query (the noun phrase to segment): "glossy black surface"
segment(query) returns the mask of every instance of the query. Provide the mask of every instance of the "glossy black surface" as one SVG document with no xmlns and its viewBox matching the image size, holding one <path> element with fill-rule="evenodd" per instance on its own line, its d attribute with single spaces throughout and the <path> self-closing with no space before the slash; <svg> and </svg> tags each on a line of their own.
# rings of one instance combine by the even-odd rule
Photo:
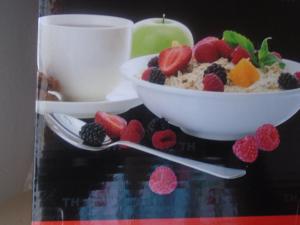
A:
<svg viewBox="0 0 300 225">
<path fill-rule="evenodd" d="M 187 25 L 193 33 L 195 42 L 208 35 L 221 37 L 223 31 L 228 29 L 235 30 L 249 37 L 254 43 L 258 48 L 265 37 L 273 37 L 270 43 L 271 49 L 281 52 L 284 57 L 300 61 L 300 46 L 298 43 L 300 39 L 299 19 L 300 5 L 300 0 L 228 0 L 224 1 L 220 0 L 204 0 L 200 1 L 190 0 L 163 0 L 150 0 L 146 1 L 128 0 L 55 0 L 50 8 L 52 12 L 57 14 L 64 13 L 87 13 L 100 14 L 124 17 L 132 20 L 136 22 L 146 18 L 157 17 L 161 17 L 164 12 L 168 18 L 177 20 Z M 51 11 L 40 14 L 51 14 Z M 39 0 L 44 2 L 49 0 Z"/>
<path fill-rule="evenodd" d="M 131 149 L 111 149 L 100 152 L 90 152 L 77 149 L 66 143 L 44 126 L 43 117 L 38 118 L 37 140 L 35 154 L 35 181 L 33 210 L 34 220 L 79 219 L 83 220 L 98 219 L 163 218 L 178 217 L 193 217 L 265 215 L 297 214 L 300 190 L 300 166 L 299 162 L 300 154 L 299 142 L 300 128 L 300 113 L 299 113 L 279 128 L 281 136 L 281 145 L 276 151 L 271 153 L 261 152 L 257 161 L 250 165 L 243 164 L 232 154 L 231 147 L 234 142 L 220 142 L 198 139 L 185 135 L 177 129 L 178 143 L 174 150 L 168 150 L 172 154 L 176 154 L 195 159 L 234 167 L 247 168 L 247 176 L 234 180 L 226 180 L 214 177 Z M 159 165 L 167 165 L 175 171 L 179 181 L 177 189 L 170 195 L 162 196 L 152 193 L 148 186 L 148 180 L 152 171 Z M 144 106 L 140 106 L 122 115 L 127 119 L 138 119 L 143 121 L 145 128 L 153 116 Z M 149 142 L 145 139 L 143 143 L 149 145 Z"/>
</svg>

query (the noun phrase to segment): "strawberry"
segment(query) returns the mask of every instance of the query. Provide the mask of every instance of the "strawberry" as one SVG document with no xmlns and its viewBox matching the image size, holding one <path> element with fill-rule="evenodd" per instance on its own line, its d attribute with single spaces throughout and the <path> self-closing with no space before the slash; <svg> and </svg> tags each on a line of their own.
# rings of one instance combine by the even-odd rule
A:
<svg viewBox="0 0 300 225">
<path fill-rule="evenodd" d="M 162 51 L 159 55 L 159 67 L 163 74 L 168 77 L 173 75 L 178 71 L 184 69 L 188 64 L 191 59 L 192 55 L 192 51 L 190 47 L 186 46 L 180 46 L 178 47 L 168 48 Z"/>
<path fill-rule="evenodd" d="M 197 47 L 197 45 L 199 45 L 209 43 L 213 43 L 219 40 L 217 37 L 211 36 L 207 36 L 209 37 L 204 38 L 197 42 L 198 43 L 194 46 Z"/>
<path fill-rule="evenodd" d="M 229 46 L 224 40 L 219 40 L 215 43 L 217 47 L 217 51 L 218 50 L 220 56 L 226 58 L 230 58 L 232 53 L 234 49 Z"/>
<path fill-rule="evenodd" d="M 195 50 L 194 55 L 196 60 L 201 63 L 211 63 L 219 59 L 219 54 L 217 49 L 216 46 L 211 43 L 207 43 L 199 45 L 195 48 Z"/>
<path fill-rule="evenodd" d="M 239 46 L 237 46 L 234 50 L 231 55 L 232 61 L 232 63 L 236 64 L 243 58 L 250 58 L 250 54 L 243 48 Z"/>
<path fill-rule="evenodd" d="M 121 135 L 121 133 L 125 128 L 127 124 L 126 120 L 121 117 L 116 115 L 112 115 L 104 112 L 98 111 L 95 116 L 95 122 L 101 125 L 104 129 L 107 135 L 112 138 L 119 138 Z"/>
<path fill-rule="evenodd" d="M 194 56 L 197 61 L 201 63 L 210 63 L 217 60 L 220 57 L 216 44 L 218 40 L 218 38 L 214 37 L 206 37 L 198 42 L 195 46 L 194 49 Z"/>
</svg>

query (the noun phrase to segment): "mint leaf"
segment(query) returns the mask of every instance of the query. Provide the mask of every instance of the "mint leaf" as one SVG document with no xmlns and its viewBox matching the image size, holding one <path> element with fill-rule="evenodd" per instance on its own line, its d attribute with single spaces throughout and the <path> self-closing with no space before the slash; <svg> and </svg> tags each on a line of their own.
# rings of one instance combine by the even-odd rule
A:
<svg viewBox="0 0 300 225">
<path fill-rule="evenodd" d="M 265 66 L 269 66 L 277 62 L 279 63 L 280 68 L 282 68 L 282 70 L 285 66 L 285 64 L 277 57 L 269 51 L 268 42 L 271 38 L 269 37 L 264 39 L 261 45 L 261 47 L 258 52 L 258 59 L 260 68 L 264 68 Z"/>
<path fill-rule="evenodd" d="M 269 40 L 272 38 L 270 37 L 266 38 L 265 38 L 262 43 L 261 46 L 260 50 L 258 52 L 258 60 L 260 61 L 267 57 L 268 57 L 269 53 L 270 55 L 268 44 L 268 40 Z"/>
<path fill-rule="evenodd" d="M 255 55 L 255 48 L 252 42 L 246 37 L 234 31 L 233 31 L 228 30 L 223 32 L 223 37 L 224 41 L 228 43 L 230 46 L 235 47 L 239 45 L 240 46 L 246 50 L 250 54 L 251 58 L 251 60 L 255 63 L 253 64 L 257 64 L 257 58 Z"/>
<path fill-rule="evenodd" d="M 278 58 L 271 53 L 270 52 L 267 56 L 262 59 L 259 60 L 259 63 L 261 67 L 268 66 L 269 66 L 277 62 L 278 62 Z"/>
<path fill-rule="evenodd" d="M 279 65 L 280 68 L 283 69 L 285 68 L 286 64 L 282 62 L 280 62 Z"/>
<path fill-rule="evenodd" d="M 239 45 L 245 49 L 251 54 L 254 54 L 255 49 L 253 43 L 246 37 L 234 31 L 224 31 L 223 33 L 223 37 L 224 41 L 228 43 L 230 45 L 234 47 L 238 46 Z"/>
</svg>

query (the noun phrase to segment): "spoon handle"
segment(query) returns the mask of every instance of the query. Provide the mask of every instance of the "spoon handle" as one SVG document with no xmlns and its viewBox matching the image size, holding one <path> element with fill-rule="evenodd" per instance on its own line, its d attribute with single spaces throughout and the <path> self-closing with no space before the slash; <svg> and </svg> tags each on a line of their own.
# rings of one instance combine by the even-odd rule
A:
<svg viewBox="0 0 300 225">
<path fill-rule="evenodd" d="M 46 114 L 45 119 L 50 129 L 53 130 L 56 134 L 69 143 L 79 148 L 92 151 L 100 151 L 116 145 L 122 145 L 130 147 L 159 157 L 195 169 L 214 176 L 226 179 L 233 179 L 241 177 L 247 174 L 245 170 L 230 168 L 197 161 L 173 155 L 169 154 L 146 147 L 141 145 L 126 141 L 120 141 L 114 142 L 110 144 L 98 147 L 94 147 L 83 144 L 81 139 L 78 135 L 79 131 L 84 124 L 84 122 L 69 116 L 62 114 Z"/>
<path fill-rule="evenodd" d="M 217 177 L 227 179 L 233 179 L 241 177 L 245 175 L 246 171 L 241 169 L 237 169 L 220 166 L 202 162 L 173 155 L 152 149 L 145 146 L 126 141 L 118 141 L 111 144 L 109 145 L 111 146 L 118 145 L 122 145 L 136 149 L 146 153 L 151 154 L 170 161 L 175 162 L 177 163 L 197 170 Z"/>
</svg>

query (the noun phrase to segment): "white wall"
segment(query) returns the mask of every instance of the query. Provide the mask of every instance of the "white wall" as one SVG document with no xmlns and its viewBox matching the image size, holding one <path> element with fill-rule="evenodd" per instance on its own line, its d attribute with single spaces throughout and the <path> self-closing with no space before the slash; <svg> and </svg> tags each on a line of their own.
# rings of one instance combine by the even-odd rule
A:
<svg viewBox="0 0 300 225">
<path fill-rule="evenodd" d="M 36 49 L 37 29 L 38 7 L 38 0 L 32 0 L 28 1 L 20 0 L 0 0 L 0 202 L 23 190 L 24 180 L 30 168 L 33 156 L 34 110 L 35 87 L 36 65 Z"/>
</svg>

